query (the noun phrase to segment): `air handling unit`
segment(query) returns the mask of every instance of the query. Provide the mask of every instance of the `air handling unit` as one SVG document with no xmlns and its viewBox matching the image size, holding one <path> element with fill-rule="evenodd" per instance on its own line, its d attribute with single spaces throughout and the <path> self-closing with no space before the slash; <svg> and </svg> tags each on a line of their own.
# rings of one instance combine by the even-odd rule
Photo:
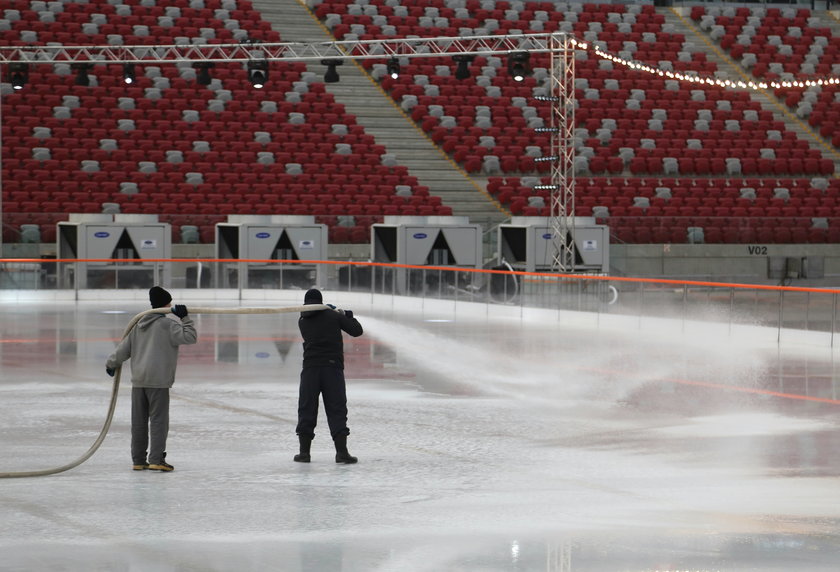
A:
<svg viewBox="0 0 840 572">
<path fill-rule="evenodd" d="M 219 278 L 218 288 L 281 288 L 292 287 L 307 288 L 313 285 L 326 285 L 326 273 L 323 265 L 315 263 L 285 263 L 273 261 L 325 261 L 328 254 L 328 230 L 326 225 L 314 223 L 314 216 L 304 215 L 229 215 L 227 222 L 216 223 L 216 257 L 221 260 L 229 260 L 223 264 L 224 270 Z M 230 262 L 233 258 L 238 262 Z"/>
<path fill-rule="evenodd" d="M 498 225 L 498 253 L 503 262 L 507 262 L 513 269 L 530 272 L 551 271 L 552 263 L 557 251 L 549 218 L 543 217 L 512 217 L 511 223 Z M 609 268 L 609 228 L 605 225 L 597 225 L 593 217 L 576 217 L 572 235 L 564 238 L 568 241 L 573 240 L 574 264 L 574 272 L 607 273 Z"/>
<path fill-rule="evenodd" d="M 143 214 L 70 214 L 69 220 L 57 223 L 57 254 L 59 259 L 80 259 L 78 263 L 65 265 L 59 279 L 61 288 L 149 288 L 155 285 L 170 286 L 171 264 L 161 259 L 171 259 L 171 228 L 169 223 L 159 222 L 157 215 Z"/>
<path fill-rule="evenodd" d="M 480 268 L 482 264 L 481 252 L 482 228 L 477 224 L 470 224 L 467 217 L 448 216 L 416 217 L 385 216 L 383 223 L 371 225 L 371 257 L 373 261 L 418 267 L 387 269 L 383 270 L 382 281 L 374 280 L 374 288 L 388 289 L 383 285 L 386 281 L 397 294 L 420 294 L 428 288 L 441 290 L 454 284 L 455 273 L 437 269 L 418 268 L 426 266 L 462 268 Z"/>
</svg>

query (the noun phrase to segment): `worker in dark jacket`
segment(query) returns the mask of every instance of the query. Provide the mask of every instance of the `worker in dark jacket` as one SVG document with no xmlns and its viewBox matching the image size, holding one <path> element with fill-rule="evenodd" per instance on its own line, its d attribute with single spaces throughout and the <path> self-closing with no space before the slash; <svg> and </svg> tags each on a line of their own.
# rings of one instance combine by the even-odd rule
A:
<svg viewBox="0 0 840 572">
<path fill-rule="evenodd" d="M 131 402 L 131 452 L 134 470 L 172 471 L 174 467 L 165 461 L 167 440 L 169 428 L 169 391 L 174 383 L 180 345 L 195 344 L 197 340 L 196 328 L 185 305 L 175 305 L 168 314 L 153 313 L 143 316 L 107 359 L 106 372 L 112 377 L 125 360 L 131 360 L 132 397 Z M 166 308 L 171 306 L 171 295 L 163 288 L 155 286 L 148 291 L 152 308 Z"/>
<path fill-rule="evenodd" d="M 293 458 L 298 462 L 310 462 L 310 449 L 317 421 L 320 394 L 322 396 L 330 430 L 336 448 L 336 463 L 352 464 L 357 462 L 357 458 L 350 455 L 347 448 L 348 437 L 346 391 L 344 371 L 343 331 L 355 338 L 363 334 L 363 328 L 353 315 L 352 311 L 336 309 L 331 305 L 329 309 L 322 309 L 301 312 L 298 324 L 303 340 L 303 360 L 299 392 L 297 433 L 300 444 L 300 453 Z M 304 304 L 323 304 L 322 293 L 314 288 L 307 291 L 304 298 Z"/>
</svg>

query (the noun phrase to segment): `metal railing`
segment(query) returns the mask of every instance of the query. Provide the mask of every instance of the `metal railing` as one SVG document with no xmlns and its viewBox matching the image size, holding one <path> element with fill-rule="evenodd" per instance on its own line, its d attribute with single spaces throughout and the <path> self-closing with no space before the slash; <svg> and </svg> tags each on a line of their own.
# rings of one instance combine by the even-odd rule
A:
<svg viewBox="0 0 840 572">
<path fill-rule="evenodd" d="M 172 288 L 234 290 L 234 296 L 244 300 L 252 290 L 279 289 L 304 289 L 314 286 L 338 292 L 349 292 L 478 303 L 636 317 L 640 319 L 661 318 L 739 326 L 758 326 L 826 333 L 832 348 L 838 324 L 838 289 L 763 285 L 586 274 L 565 274 L 440 266 L 418 266 L 345 260 L 139 259 L 129 261 L 121 259 L 0 259 L 0 302 L 4 291 L 28 292 L 42 290 L 57 290 L 74 292 L 104 290 L 149 288 L 168 276 L 165 286 Z"/>
</svg>

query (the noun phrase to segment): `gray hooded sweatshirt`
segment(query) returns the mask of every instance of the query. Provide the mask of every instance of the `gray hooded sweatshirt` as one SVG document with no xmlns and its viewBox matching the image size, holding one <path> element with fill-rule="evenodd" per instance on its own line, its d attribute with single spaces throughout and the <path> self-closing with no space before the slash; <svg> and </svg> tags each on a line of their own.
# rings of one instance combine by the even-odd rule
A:
<svg viewBox="0 0 840 572">
<path fill-rule="evenodd" d="M 107 360 L 107 367 L 113 370 L 131 357 L 131 380 L 134 387 L 171 388 L 174 382 L 178 355 L 180 345 L 197 343 L 197 333 L 192 319 L 188 315 L 181 320 L 171 314 L 148 314 L 140 319 L 138 323 L 118 345 L 115 351 Z"/>
</svg>

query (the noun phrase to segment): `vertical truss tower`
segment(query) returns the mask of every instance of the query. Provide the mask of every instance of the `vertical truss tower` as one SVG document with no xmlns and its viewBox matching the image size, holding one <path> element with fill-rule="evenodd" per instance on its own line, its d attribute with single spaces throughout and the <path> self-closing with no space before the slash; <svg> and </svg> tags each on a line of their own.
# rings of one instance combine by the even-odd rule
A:
<svg viewBox="0 0 840 572">
<path fill-rule="evenodd" d="M 565 273 L 574 271 L 575 265 L 574 226 L 575 222 L 574 179 L 574 142 L 575 124 L 574 120 L 575 98 L 574 84 L 575 72 L 574 43 L 572 38 L 563 34 L 555 34 L 550 37 L 551 71 L 550 75 L 551 127 L 552 131 L 550 156 L 552 156 L 550 217 L 554 250 L 552 265 L 552 270 Z"/>
</svg>

